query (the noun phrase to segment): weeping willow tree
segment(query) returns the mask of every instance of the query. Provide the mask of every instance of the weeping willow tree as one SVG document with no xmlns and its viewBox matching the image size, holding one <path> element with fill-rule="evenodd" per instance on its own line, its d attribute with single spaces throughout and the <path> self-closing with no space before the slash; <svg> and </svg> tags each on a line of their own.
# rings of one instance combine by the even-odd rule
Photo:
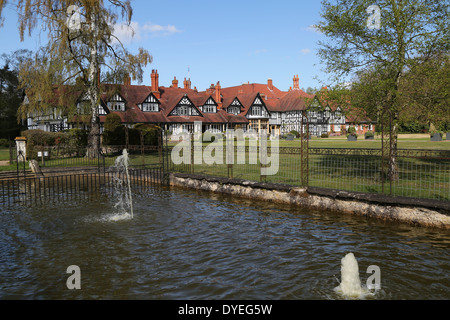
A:
<svg viewBox="0 0 450 320">
<path fill-rule="evenodd" d="M 33 59 L 22 65 L 20 73 L 21 86 L 26 90 L 27 98 L 27 103 L 21 106 L 18 116 L 25 119 L 30 113 L 38 114 L 58 106 L 58 114 L 73 114 L 81 95 L 89 102 L 89 113 L 90 129 L 88 144 L 88 156 L 95 157 L 100 149 L 100 126 L 98 112 L 101 91 L 100 82 L 100 70 L 106 70 L 111 74 L 121 74 L 125 73 L 135 80 L 142 82 L 143 68 L 152 61 L 151 55 L 141 47 L 137 54 L 131 54 L 114 34 L 114 27 L 117 23 L 119 18 L 126 22 L 130 25 L 133 11 L 129 0 L 69 0 L 65 1 L 61 0 L 52 1 L 48 0 L 16 0 L 15 4 L 17 9 L 20 38 L 24 40 L 26 33 L 30 36 L 38 28 L 47 34 L 48 43 L 40 48 Z M 8 1 L 0 0 L 0 22 L 2 11 Z"/>
<path fill-rule="evenodd" d="M 436 55 L 450 50 L 449 38 L 450 30 L 448 22 L 449 10 L 449 2 L 434 0 L 377 0 L 375 6 L 373 0 L 322 0 L 322 9 L 321 16 L 323 20 L 316 25 L 317 29 L 324 34 L 326 40 L 319 43 L 319 55 L 325 66 L 325 71 L 332 76 L 332 82 L 336 84 L 355 79 L 352 89 L 336 85 L 332 94 L 337 101 L 339 95 L 344 96 L 345 101 L 359 100 L 372 113 L 376 113 L 384 129 L 383 144 L 388 148 L 389 176 L 392 181 L 398 177 L 396 159 L 398 122 L 399 114 L 402 109 L 401 82 L 406 73 L 411 72 Z"/>
</svg>

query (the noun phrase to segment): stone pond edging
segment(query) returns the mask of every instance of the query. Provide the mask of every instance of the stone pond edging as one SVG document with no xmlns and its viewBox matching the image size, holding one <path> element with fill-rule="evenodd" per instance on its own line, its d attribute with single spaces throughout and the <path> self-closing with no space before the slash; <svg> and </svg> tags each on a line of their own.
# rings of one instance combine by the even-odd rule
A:
<svg viewBox="0 0 450 320">
<path fill-rule="evenodd" d="M 391 197 L 383 195 L 348 192 L 317 188 L 302 188 L 286 185 L 250 181 L 198 175 L 171 173 L 169 179 L 170 185 L 174 186 L 227 194 L 245 198 L 271 202 L 275 203 L 295 205 L 304 208 L 318 209 L 353 215 L 375 218 L 385 221 L 406 223 L 415 226 L 437 228 L 450 230 L 450 203 L 439 201 L 398 197 Z"/>
</svg>

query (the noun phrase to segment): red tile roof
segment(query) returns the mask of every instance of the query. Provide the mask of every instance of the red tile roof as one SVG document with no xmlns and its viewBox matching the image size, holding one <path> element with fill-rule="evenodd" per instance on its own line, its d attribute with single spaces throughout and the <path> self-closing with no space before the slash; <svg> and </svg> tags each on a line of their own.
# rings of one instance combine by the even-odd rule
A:
<svg viewBox="0 0 450 320">
<path fill-rule="evenodd" d="M 118 92 L 126 101 L 126 112 L 116 112 L 121 118 L 123 123 L 192 123 L 196 121 L 201 121 L 205 123 L 248 123 L 246 115 L 258 94 L 260 95 L 269 112 L 281 112 L 305 110 L 314 96 L 299 89 L 292 89 L 286 92 L 267 84 L 248 83 L 237 86 L 225 88 L 220 88 L 220 101 L 216 101 L 216 86 L 200 93 L 195 89 L 191 89 L 179 87 L 159 87 L 160 99 L 160 112 L 143 112 L 139 107 L 152 93 L 152 87 L 141 85 L 118 85 L 102 84 L 102 90 L 101 99 L 102 105 L 106 106 L 110 98 Z M 189 98 L 200 113 L 200 116 L 168 116 L 185 95 Z M 200 111 L 199 107 L 204 105 L 210 97 L 223 109 L 213 113 L 208 113 Z M 239 115 L 228 114 L 226 110 L 236 98 L 243 104 Z M 333 111 L 338 106 L 328 99 L 326 93 L 317 95 L 323 105 L 329 105 Z M 106 116 L 102 115 L 100 117 L 101 123 L 105 121 Z M 359 113 L 359 118 L 367 118 Z M 67 90 L 63 88 L 57 92 Z"/>
</svg>

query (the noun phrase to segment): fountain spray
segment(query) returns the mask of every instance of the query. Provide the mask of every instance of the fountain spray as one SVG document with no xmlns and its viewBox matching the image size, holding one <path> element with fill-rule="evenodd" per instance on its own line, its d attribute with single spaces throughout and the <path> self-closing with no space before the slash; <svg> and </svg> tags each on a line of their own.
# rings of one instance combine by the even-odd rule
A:
<svg viewBox="0 0 450 320">
<path fill-rule="evenodd" d="M 132 219 L 133 217 L 133 204 L 130 179 L 128 167 L 129 167 L 129 160 L 128 153 L 126 149 L 124 149 L 122 155 L 117 158 L 115 162 L 115 168 L 124 171 L 126 176 L 127 184 L 127 189 L 126 191 L 128 194 L 126 201 L 126 203 L 128 206 L 130 210 L 130 215 Z M 121 206 L 124 204 L 123 197 L 116 206 Z M 123 182 L 118 179 L 118 182 L 116 182 L 116 185 L 122 185 Z"/>
</svg>

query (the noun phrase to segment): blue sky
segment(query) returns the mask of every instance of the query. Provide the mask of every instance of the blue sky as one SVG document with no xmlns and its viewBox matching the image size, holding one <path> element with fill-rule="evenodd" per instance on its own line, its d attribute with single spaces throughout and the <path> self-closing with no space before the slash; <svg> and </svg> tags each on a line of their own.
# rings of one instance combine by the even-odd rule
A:
<svg viewBox="0 0 450 320">
<path fill-rule="evenodd" d="M 299 74 L 301 88 L 326 86 L 327 77 L 321 70 L 320 61 L 316 55 L 317 43 L 323 36 L 310 27 L 320 20 L 321 1 L 288 0 L 268 1 L 240 0 L 214 1 L 189 0 L 157 1 L 133 0 L 132 4 L 134 11 L 132 23 L 136 35 L 132 39 L 126 29 L 117 28 L 117 33 L 130 51 L 136 53 L 139 46 L 146 49 L 153 55 L 153 63 L 147 66 L 143 84 L 150 85 L 150 74 L 152 69 L 157 69 L 160 76 L 160 85 L 169 86 L 174 76 L 181 82 L 187 76 L 189 67 L 192 84 L 202 91 L 219 80 L 223 88 L 248 82 L 253 83 L 264 83 L 271 77 L 275 86 L 282 90 L 288 90 L 292 83 L 293 76 Z M 17 27 L 17 16 L 10 3 L 3 13 L 5 19 L 4 26 L 0 30 L 0 53 L 9 53 L 22 47 L 34 50 L 47 41 L 44 33 L 36 33 L 20 42 Z"/>
</svg>

